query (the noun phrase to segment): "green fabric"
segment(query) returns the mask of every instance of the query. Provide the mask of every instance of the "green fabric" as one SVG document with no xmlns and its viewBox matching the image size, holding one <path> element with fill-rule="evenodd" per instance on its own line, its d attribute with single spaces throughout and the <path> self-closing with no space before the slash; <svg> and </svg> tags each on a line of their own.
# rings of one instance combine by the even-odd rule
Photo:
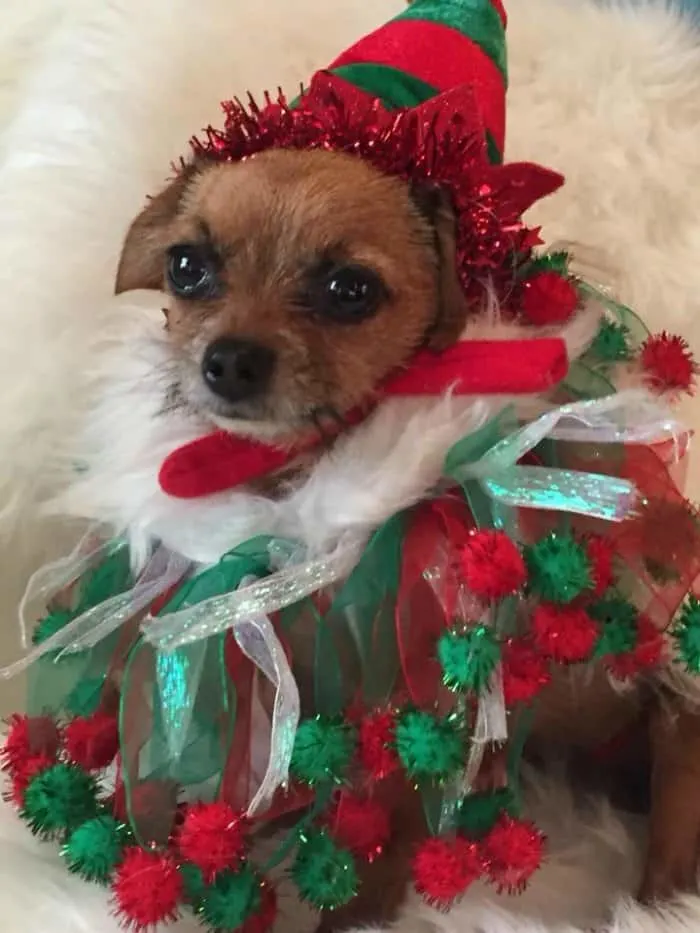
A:
<svg viewBox="0 0 700 933">
<path fill-rule="evenodd" d="M 504 28 L 498 13 L 489 0 L 416 0 L 393 21 L 412 19 L 424 20 L 455 29 L 473 40 L 497 66 L 507 86 L 507 59 Z"/>
<path fill-rule="evenodd" d="M 438 94 L 438 90 L 420 79 L 393 67 L 369 63 L 357 63 L 349 65 L 342 65 L 330 71 L 334 74 L 374 97 L 379 97 L 388 109 L 418 106 Z"/>
</svg>

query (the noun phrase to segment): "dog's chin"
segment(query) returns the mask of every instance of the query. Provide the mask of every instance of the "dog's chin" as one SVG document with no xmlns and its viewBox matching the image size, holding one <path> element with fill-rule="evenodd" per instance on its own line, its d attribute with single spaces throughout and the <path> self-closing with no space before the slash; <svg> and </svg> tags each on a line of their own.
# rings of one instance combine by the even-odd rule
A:
<svg viewBox="0 0 700 933">
<path fill-rule="evenodd" d="M 277 421 L 252 417 L 243 417 L 235 415 L 225 415 L 211 411 L 202 413 L 219 429 L 234 435 L 263 440 L 277 440 L 290 437 L 301 433 L 301 426 Z"/>
</svg>

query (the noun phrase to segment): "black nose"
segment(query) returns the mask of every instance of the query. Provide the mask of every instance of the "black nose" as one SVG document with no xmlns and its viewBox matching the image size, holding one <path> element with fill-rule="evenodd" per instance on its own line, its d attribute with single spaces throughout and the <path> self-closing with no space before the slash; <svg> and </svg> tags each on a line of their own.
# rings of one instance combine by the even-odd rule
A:
<svg viewBox="0 0 700 933">
<path fill-rule="evenodd" d="M 255 342 L 230 338 L 221 338 L 208 345 L 202 363 L 202 373 L 205 381 L 212 392 L 231 403 L 250 399 L 261 394 L 268 388 L 275 364 L 275 354 L 271 349 Z"/>
</svg>

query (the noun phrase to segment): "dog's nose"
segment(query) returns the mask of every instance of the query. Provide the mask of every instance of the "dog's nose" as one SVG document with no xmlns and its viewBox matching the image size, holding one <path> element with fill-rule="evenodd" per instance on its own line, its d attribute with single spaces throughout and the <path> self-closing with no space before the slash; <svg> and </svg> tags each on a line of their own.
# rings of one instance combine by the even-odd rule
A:
<svg viewBox="0 0 700 933">
<path fill-rule="evenodd" d="M 219 338 L 207 347 L 202 362 L 202 373 L 205 381 L 212 392 L 229 402 L 236 402 L 250 399 L 263 393 L 268 387 L 274 369 L 275 359 L 274 351 L 263 345 L 250 341 L 231 338 Z"/>
</svg>

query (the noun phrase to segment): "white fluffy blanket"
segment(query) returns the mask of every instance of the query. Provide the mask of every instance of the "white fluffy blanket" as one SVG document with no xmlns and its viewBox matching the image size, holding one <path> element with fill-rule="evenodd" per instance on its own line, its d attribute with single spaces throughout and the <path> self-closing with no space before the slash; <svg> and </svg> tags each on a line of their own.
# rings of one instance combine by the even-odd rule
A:
<svg viewBox="0 0 700 933">
<path fill-rule="evenodd" d="M 148 191 L 154 190 L 194 129 L 217 117 L 217 100 L 249 88 L 292 87 L 356 37 L 397 11 L 402 0 L 296 0 L 146 0 L 24 0 L 4 3 L 0 12 L 0 330 L 0 631 L 10 632 L 17 594 L 29 569 L 69 539 L 71 530 L 50 525 L 35 514 L 34 502 L 54 483 L 52 460 L 73 430 L 85 397 L 81 390 L 91 336 L 109 320 L 112 278 L 123 230 Z M 509 157 L 542 160 L 568 175 L 566 190 L 537 209 L 549 237 L 583 243 L 593 265 L 653 327 L 678 329 L 700 348 L 700 320 L 696 312 L 700 287 L 700 188 L 697 184 L 697 144 L 700 121 L 700 44 L 691 29 L 660 0 L 656 5 L 596 5 L 590 0 L 510 0 L 511 87 L 509 102 Z M 476 888 L 457 911 L 444 918 L 410 905 L 401 927 L 472 933 L 532 933 L 602 929 L 624 933 L 679 933 L 700 928 L 700 900 L 689 899 L 658 916 L 620 900 L 635 886 L 640 842 L 635 829 L 601 807 L 577 813 L 561 788 L 548 786 L 534 793 L 534 808 L 552 836 L 553 856 L 527 895 L 512 902 Z M 67 876 L 52 849 L 33 842 L 4 806 L 0 808 L 0 918 L 7 933 L 62 933 L 113 929 L 103 894 Z M 700 412 L 691 402 L 685 415 L 700 425 Z M 0 643 L 6 656 L 13 646 L 6 636 Z M 0 692 L 0 709 L 10 701 Z"/>
</svg>

